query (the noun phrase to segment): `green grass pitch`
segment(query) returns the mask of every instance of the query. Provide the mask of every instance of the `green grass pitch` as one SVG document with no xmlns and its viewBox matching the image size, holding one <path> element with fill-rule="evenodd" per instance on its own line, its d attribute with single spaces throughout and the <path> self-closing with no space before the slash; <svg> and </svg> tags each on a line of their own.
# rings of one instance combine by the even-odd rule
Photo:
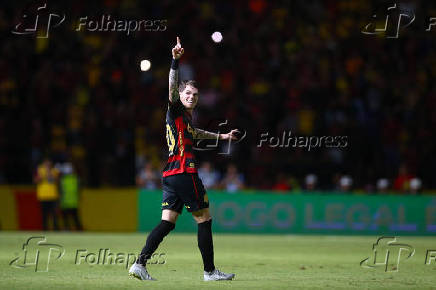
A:
<svg viewBox="0 0 436 290">
<path fill-rule="evenodd" d="M 114 233 L 0 232 L 0 289 L 199 289 L 290 289 L 313 288 L 348 289 L 352 288 L 365 289 L 436 289 L 436 263 L 433 259 L 430 265 L 425 264 L 427 250 L 436 250 L 436 237 L 398 237 L 399 242 L 411 245 L 415 248 L 415 255 L 408 259 L 402 258 L 397 272 L 385 272 L 383 267 L 370 268 L 361 268 L 360 261 L 372 255 L 372 245 L 377 240 L 376 236 L 350 236 L 246 235 L 214 234 L 215 254 L 215 264 L 221 271 L 237 273 L 234 281 L 202 282 L 202 264 L 195 234 L 171 234 L 164 240 L 157 252 L 165 254 L 165 264 L 148 265 L 149 273 L 159 281 L 141 281 L 129 278 L 125 266 L 120 264 L 91 265 L 81 261 L 80 265 L 75 264 L 77 250 L 85 250 L 89 253 L 98 253 L 99 249 L 108 249 L 113 253 L 121 253 L 119 263 L 123 253 L 139 253 L 147 234 Z M 47 238 L 47 242 L 62 245 L 66 251 L 63 257 L 49 262 L 47 272 L 35 272 L 35 267 L 31 265 L 24 268 L 18 268 L 8 265 L 16 256 L 23 256 L 22 245 L 29 237 L 42 235 Z"/>
</svg>

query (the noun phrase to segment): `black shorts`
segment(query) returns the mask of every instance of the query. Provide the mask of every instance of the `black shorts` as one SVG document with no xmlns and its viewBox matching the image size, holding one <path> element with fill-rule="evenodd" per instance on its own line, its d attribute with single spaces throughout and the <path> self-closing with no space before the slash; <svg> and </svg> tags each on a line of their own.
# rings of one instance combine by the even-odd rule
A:
<svg viewBox="0 0 436 290">
<path fill-rule="evenodd" d="M 170 209 L 182 214 L 183 207 L 184 205 L 189 212 L 194 212 L 209 207 L 208 197 L 202 182 L 197 173 L 184 173 L 163 177 L 162 182 L 163 193 L 162 204 L 162 209 Z"/>
</svg>

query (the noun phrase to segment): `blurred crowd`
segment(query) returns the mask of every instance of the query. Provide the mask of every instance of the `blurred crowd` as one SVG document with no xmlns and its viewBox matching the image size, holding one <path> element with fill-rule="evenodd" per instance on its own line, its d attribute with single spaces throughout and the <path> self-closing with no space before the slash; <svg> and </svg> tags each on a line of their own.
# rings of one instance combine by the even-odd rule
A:
<svg viewBox="0 0 436 290">
<path fill-rule="evenodd" d="M 335 174 L 332 178 L 332 186 L 328 192 L 349 193 L 353 192 L 386 194 L 395 193 L 416 195 L 422 193 L 422 183 L 421 179 L 408 172 L 406 165 L 402 164 L 400 167 L 398 174 L 394 179 L 390 180 L 386 178 L 379 178 L 373 184 L 369 183 L 363 188 L 356 188 L 353 184 L 353 178 L 348 175 Z M 206 189 L 223 190 L 229 193 L 236 193 L 241 190 L 247 189 L 244 174 L 239 171 L 235 164 L 230 163 L 223 175 L 219 170 L 215 169 L 210 162 L 206 161 L 201 164 L 199 171 L 199 175 Z M 322 189 L 318 182 L 318 177 L 315 173 L 310 173 L 301 178 L 297 178 L 292 175 L 280 171 L 277 175 L 272 187 L 266 189 L 280 193 L 298 192 L 319 193 Z M 160 175 L 148 162 L 139 172 L 137 175 L 136 183 L 139 188 L 152 190 L 161 188 Z"/>
<path fill-rule="evenodd" d="M 436 13 L 434 5 L 423 1 L 413 1 L 400 7 L 416 14 L 418 19 L 396 39 L 362 34 L 362 30 L 376 12 L 384 21 L 387 6 L 376 1 L 277 1 L 255 0 L 226 2 L 186 1 L 182 4 L 166 0 L 157 2 L 105 0 L 101 1 L 48 2 L 48 11 L 66 16 L 65 23 L 51 30 L 48 38 L 12 34 L 11 30 L 21 21 L 23 14 L 35 15 L 37 4 L 28 5 L 18 2 L 4 3 L 0 9 L 0 31 L 2 40 L 0 50 L 0 183 L 30 183 L 39 163 L 47 155 L 56 163 L 71 160 L 84 184 L 89 187 L 138 185 L 145 188 L 160 187 L 160 172 L 167 157 L 164 123 L 167 102 L 170 49 L 179 35 L 185 49 L 180 68 L 180 79 L 197 79 L 200 91 L 199 103 L 194 116 L 194 123 L 207 130 L 223 132 L 233 127 L 247 133 L 245 139 L 231 147 L 230 154 L 218 154 L 225 149 L 197 151 L 197 157 L 201 165 L 200 174 L 207 187 L 224 189 L 233 192 L 243 188 L 289 190 L 303 189 L 380 192 L 393 191 L 413 193 L 436 188 L 436 163 L 434 130 L 436 123 L 436 86 L 431 80 L 436 74 L 435 32 L 426 32 L 424 22 Z M 166 31 L 130 33 L 95 31 L 75 31 L 76 21 L 85 16 L 97 19 L 103 14 L 120 19 L 166 19 Z M 323 147 L 309 151 L 305 148 L 257 147 L 262 133 L 269 132 L 269 136 L 279 136 L 290 130 L 294 136 L 349 136 L 345 148 Z M 142 72 L 138 67 L 142 59 L 151 60 L 151 70 Z M 222 31 L 223 41 L 215 44 L 210 37 L 214 31 Z"/>
</svg>

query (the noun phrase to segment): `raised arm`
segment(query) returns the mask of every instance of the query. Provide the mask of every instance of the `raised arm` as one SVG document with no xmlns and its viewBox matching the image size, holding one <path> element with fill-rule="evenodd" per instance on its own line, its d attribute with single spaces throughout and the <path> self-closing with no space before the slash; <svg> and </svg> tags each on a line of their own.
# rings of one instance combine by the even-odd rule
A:
<svg viewBox="0 0 436 290">
<path fill-rule="evenodd" d="M 182 55 L 183 55 L 184 51 L 184 50 L 181 46 L 179 37 L 177 37 L 177 42 L 176 46 L 172 49 L 172 61 L 170 70 L 169 75 L 169 101 L 171 102 L 175 102 L 179 99 L 178 84 L 178 70 L 179 60 Z"/>
</svg>

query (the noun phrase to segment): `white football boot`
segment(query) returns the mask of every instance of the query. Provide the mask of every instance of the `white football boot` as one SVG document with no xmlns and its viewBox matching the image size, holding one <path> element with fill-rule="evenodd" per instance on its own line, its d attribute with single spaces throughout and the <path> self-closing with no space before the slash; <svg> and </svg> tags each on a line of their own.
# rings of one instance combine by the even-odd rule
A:
<svg viewBox="0 0 436 290">
<path fill-rule="evenodd" d="M 210 272 L 208 272 L 204 271 L 204 281 L 209 281 L 228 280 L 233 280 L 233 279 L 235 276 L 235 274 L 229 273 L 231 274 L 221 272 L 217 269 L 214 270 Z"/>
<path fill-rule="evenodd" d="M 129 276 L 132 277 L 136 278 L 140 280 L 156 280 L 150 276 L 146 269 L 143 265 L 138 263 L 134 263 L 131 267 L 129 271 Z"/>
</svg>

